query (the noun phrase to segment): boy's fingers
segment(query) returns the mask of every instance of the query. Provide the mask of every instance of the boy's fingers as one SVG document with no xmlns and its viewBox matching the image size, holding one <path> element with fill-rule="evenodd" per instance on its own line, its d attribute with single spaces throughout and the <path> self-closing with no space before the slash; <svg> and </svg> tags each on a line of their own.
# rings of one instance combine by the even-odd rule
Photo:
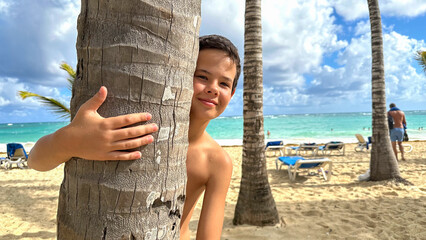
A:
<svg viewBox="0 0 426 240">
<path fill-rule="evenodd" d="M 120 128 L 131 125 L 137 123 L 149 121 L 152 117 L 151 114 L 147 113 L 133 113 L 135 114 L 130 114 L 114 117 L 108 118 L 108 122 L 111 124 L 112 128 Z"/>
<path fill-rule="evenodd" d="M 98 92 L 91 98 L 82 105 L 82 107 L 86 108 L 88 110 L 97 111 L 100 106 L 102 105 L 105 100 L 107 95 L 107 91 L 106 87 L 102 86 Z"/>
<path fill-rule="evenodd" d="M 149 124 L 132 127 L 120 129 L 113 132 L 114 137 L 112 137 L 118 141 L 121 140 L 134 138 L 138 137 L 155 132 L 158 130 L 158 126 L 154 123 L 150 124 Z"/>
<path fill-rule="evenodd" d="M 113 144 L 112 149 L 117 150 L 126 150 L 135 148 L 152 143 L 154 139 L 153 136 L 149 135 L 138 138 L 132 139 L 119 141 Z"/>
<path fill-rule="evenodd" d="M 134 160 L 139 159 L 143 156 L 142 155 L 140 151 L 127 152 L 117 151 L 113 151 L 115 152 L 110 152 L 107 157 L 108 157 L 109 160 Z"/>
</svg>

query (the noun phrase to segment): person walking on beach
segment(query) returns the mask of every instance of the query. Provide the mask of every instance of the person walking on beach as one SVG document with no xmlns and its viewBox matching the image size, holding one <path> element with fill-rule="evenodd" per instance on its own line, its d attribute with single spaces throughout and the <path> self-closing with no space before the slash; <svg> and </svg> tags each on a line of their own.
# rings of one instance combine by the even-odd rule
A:
<svg viewBox="0 0 426 240">
<path fill-rule="evenodd" d="M 404 135 L 406 125 L 406 121 L 404 112 L 397 108 L 395 103 L 392 103 L 389 105 L 390 109 L 388 112 L 389 123 L 393 122 L 393 124 L 389 124 L 390 132 L 390 136 L 392 144 L 392 147 L 396 158 L 398 161 L 398 156 L 397 152 L 396 143 L 397 141 L 401 154 L 401 160 L 405 161 L 403 148 L 402 143 Z M 392 119 L 394 121 L 389 121 Z"/>
<path fill-rule="evenodd" d="M 239 76 L 241 71 L 240 60 L 237 48 L 227 38 L 217 35 L 210 35 L 199 38 L 199 53 L 193 80 L 193 96 L 191 105 L 188 135 L 188 147 L 186 164 L 187 168 L 187 177 L 186 196 L 181 220 L 180 233 L 180 240 L 190 240 L 189 224 L 194 210 L 200 196 L 204 193 L 204 197 L 196 235 L 196 239 L 220 239 L 224 217 L 225 200 L 231 179 L 233 164 L 229 156 L 213 138 L 206 132 L 206 128 L 211 120 L 218 117 L 226 108 L 235 92 Z M 101 87 L 98 93 L 81 106 L 71 123 L 52 134 L 42 137 L 33 147 L 28 160 L 28 166 L 33 169 L 41 171 L 48 171 L 67 161 L 72 157 L 96 160 L 134 160 L 142 157 L 140 151 L 122 151 L 131 148 L 135 148 L 154 142 L 152 133 L 158 131 L 158 127 L 155 123 L 131 127 L 135 123 L 147 121 L 153 117 L 148 113 L 139 113 L 108 118 L 103 118 L 96 111 L 106 99 L 107 91 L 106 87 Z"/>
</svg>

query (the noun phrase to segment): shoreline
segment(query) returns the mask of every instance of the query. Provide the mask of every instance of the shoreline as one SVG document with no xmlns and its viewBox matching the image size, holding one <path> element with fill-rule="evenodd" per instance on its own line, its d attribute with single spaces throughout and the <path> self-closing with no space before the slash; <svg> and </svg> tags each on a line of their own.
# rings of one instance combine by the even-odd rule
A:
<svg viewBox="0 0 426 240">
<path fill-rule="evenodd" d="M 265 139 L 265 144 L 270 141 L 284 141 L 284 145 L 292 145 L 304 143 L 316 143 L 320 145 L 324 144 L 331 141 L 340 141 L 346 144 L 354 144 L 359 142 L 354 135 L 353 138 L 335 138 L 331 139 L 327 138 L 322 139 L 316 138 L 304 138 L 282 139 L 274 138 L 269 139 Z M 219 145 L 223 147 L 242 146 L 243 144 L 243 139 L 214 139 Z M 16 142 L 23 145 L 26 151 L 29 152 L 36 142 Z M 0 154 L 3 154 L 7 153 L 6 144 L 8 143 L 0 143 Z M 420 138 L 418 139 L 411 139 L 407 142 L 425 142 L 426 138 Z M 367 140 L 367 136 L 364 136 L 365 140 Z"/>
</svg>

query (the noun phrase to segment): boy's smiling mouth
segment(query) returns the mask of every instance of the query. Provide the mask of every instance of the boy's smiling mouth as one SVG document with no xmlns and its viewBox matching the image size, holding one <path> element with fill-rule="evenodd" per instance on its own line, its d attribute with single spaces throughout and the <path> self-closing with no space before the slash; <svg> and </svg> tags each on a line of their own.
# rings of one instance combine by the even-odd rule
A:
<svg viewBox="0 0 426 240">
<path fill-rule="evenodd" d="M 199 101 L 208 106 L 216 106 L 217 104 L 217 102 L 213 100 L 208 99 L 198 98 Z"/>
</svg>

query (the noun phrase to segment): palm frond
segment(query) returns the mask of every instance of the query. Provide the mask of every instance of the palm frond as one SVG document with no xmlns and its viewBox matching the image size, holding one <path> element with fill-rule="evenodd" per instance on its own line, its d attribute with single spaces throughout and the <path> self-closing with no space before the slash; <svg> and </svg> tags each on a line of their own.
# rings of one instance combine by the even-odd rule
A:
<svg viewBox="0 0 426 240">
<path fill-rule="evenodd" d="M 58 101 L 52 98 L 45 97 L 38 94 L 26 91 L 19 91 L 19 96 L 23 99 L 25 99 L 29 97 L 33 97 L 37 99 L 41 102 L 49 107 L 54 113 L 59 115 L 59 117 L 64 118 L 70 118 L 71 114 L 69 108 L 68 108 L 64 105 Z"/>
<path fill-rule="evenodd" d="M 422 67 L 424 72 L 426 73 L 426 51 L 418 51 L 415 58 L 418 62 L 421 67 Z"/>
<path fill-rule="evenodd" d="M 74 83 L 74 81 L 76 77 L 76 73 L 74 69 L 68 64 L 66 62 L 62 62 L 62 64 L 60 66 L 61 69 L 66 71 L 68 73 L 69 77 L 67 78 L 69 85 L 68 89 L 72 90 L 72 87 Z"/>
</svg>

